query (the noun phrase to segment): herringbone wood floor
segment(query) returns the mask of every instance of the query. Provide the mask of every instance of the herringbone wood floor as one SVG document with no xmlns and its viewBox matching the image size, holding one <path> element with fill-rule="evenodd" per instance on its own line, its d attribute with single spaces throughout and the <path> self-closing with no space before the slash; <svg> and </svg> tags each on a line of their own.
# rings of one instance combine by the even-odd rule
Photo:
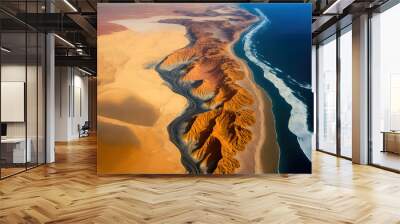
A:
<svg viewBox="0 0 400 224">
<path fill-rule="evenodd" d="M 10 178 L 0 181 L 0 223 L 173 223 L 381 223 L 400 223 L 400 175 L 384 171 L 373 167 L 353 165 L 348 161 L 320 153 L 314 153 L 313 158 L 314 173 L 310 175 L 296 175 L 282 176 L 272 175 L 248 177 L 225 177 L 221 178 L 195 177 L 149 177 L 127 176 L 97 177 L 96 172 L 96 143 L 93 137 L 84 140 L 57 146 L 57 163 L 40 167 Z"/>
</svg>

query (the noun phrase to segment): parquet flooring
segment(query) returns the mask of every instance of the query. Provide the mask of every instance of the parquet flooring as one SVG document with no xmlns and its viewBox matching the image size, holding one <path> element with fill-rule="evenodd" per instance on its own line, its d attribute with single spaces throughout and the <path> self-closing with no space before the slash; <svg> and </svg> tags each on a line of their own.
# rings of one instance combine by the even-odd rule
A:
<svg viewBox="0 0 400 224">
<path fill-rule="evenodd" d="M 313 175 L 279 175 L 224 177 L 130 176 L 112 176 L 100 177 L 96 175 L 96 140 L 92 137 L 80 141 L 57 145 L 56 163 L 40 167 L 7 179 L 0 181 L 0 223 L 375 223 L 400 223 L 400 175 L 368 166 L 352 165 L 350 161 L 336 158 L 316 151 L 313 156 Z"/>
</svg>

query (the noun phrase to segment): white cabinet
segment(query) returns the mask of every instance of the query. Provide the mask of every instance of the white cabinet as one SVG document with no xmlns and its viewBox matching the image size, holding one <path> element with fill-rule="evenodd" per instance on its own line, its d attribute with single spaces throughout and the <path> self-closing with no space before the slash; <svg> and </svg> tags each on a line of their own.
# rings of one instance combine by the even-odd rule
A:
<svg viewBox="0 0 400 224">
<path fill-rule="evenodd" d="M 26 152 L 25 149 L 25 138 L 8 138 L 6 139 L 2 139 L 1 141 L 2 147 L 7 147 L 8 150 L 12 151 L 12 163 L 16 163 L 17 164 L 21 163 L 30 162 L 32 161 L 32 154 L 31 150 L 32 146 L 32 140 L 28 138 L 26 142 L 27 142 Z"/>
</svg>

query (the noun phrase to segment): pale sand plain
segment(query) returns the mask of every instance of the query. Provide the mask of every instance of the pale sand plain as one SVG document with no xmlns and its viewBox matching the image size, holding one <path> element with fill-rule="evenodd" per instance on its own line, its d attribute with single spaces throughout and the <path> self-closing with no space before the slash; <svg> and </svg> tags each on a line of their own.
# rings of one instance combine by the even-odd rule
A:
<svg viewBox="0 0 400 224">
<path fill-rule="evenodd" d="M 98 141 L 98 174 L 133 174 L 137 173 L 144 174 L 167 174 L 187 173 L 180 161 L 180 152 L 169 139 L 167 128 L 168 124 L 182 113 L 186 106 L 185 98 L 172 92 L 154 69 L 155 65 L 172 52 L 187 45 L 190 41 L 185 37 L 186 31 L 184 26 L 158 23 L 156 29 L 144 31 L 138 27 L 140 33 L 130 25 L 127 30 L 106 35 L 99 35 L 98 40 L 98 60 L 99 66 L 98 85 L 98 128 L 99 132 Z M 141 25 L 146 26 L 143 22 Z"/>
</svg>

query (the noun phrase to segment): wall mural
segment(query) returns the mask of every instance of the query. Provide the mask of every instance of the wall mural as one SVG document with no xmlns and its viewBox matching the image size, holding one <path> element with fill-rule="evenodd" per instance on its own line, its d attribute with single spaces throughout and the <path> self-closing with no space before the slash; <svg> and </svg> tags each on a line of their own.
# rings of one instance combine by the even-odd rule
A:
<svg viewBox="0 0 400 224">
<path fill-rule="evenodd" d="M 127 4 L 105 3 L 98 6 L 98 174 L 251 174 L 274 173 L 311 173 L 311 149 L 313 98 L 311 87 L 311 4 L 208 4 L 204 3 L 186 4 L 135 3 Z"/>
</svg>

